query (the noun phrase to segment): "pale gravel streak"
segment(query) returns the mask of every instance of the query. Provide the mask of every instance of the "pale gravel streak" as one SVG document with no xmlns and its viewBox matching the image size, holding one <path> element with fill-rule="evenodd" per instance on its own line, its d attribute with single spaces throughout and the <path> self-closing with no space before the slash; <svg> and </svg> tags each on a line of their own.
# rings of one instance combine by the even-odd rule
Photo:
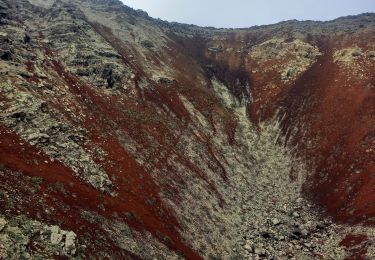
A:
<svg viewBox="0 0 375 260">
<path fill-rule="evenodd" d="M 244 177 L 251 183 L 251 187 L 242 189 L 242 196 L 247 198 L 242 206 L 246 211 L 243 212 L 245 221 L 242 224 L 242 234 L 250 235 L 254 232 L 255 237 L 261 228 L 265 228 L 270 216 L 274 215 L 278 215 L 277 210 L 287 209 L 292 201 L 296 201 L 301 195 L 302 185 L 307 174 L 307 170 L 302 162 L 295 160 L 290 149 L 280 144 L 280 137 L 280 128 L 278 120 L 274 119 L 270 121 L 261 123 L 259 127 L 259 131 L 251 124 L 246 113 L 246 102 L 241 102 L 231 95 L 225 85 L 216 80 L 213 80 L 213 86 L 216 92 L 226 106 L 232 109 L 237 118 L 239 125 L 236 138 L 238 142 L 243 144 L 244 150 L 254 158 L 253 164 Z M 327 253 L 339 247 L 338 245 L 342 238 L 340 235 L 336 235 L 333 245 L 328 246 L 327 241 Z M 292 167 L 298 172 L 296 181 L 291 181 L 289 175 L 291 171 Z M 300 259 L 310 259 L 301 252 Z M 317 218 L 312 212 L 309 218 L 313 220 Z M 270 202 L 273 197 L 277 202 Z M 242 252 L 243 256 L 246 256 L 246 252 Z M 343 256 L 342 249 L 339 254 Z"/>
</svg>

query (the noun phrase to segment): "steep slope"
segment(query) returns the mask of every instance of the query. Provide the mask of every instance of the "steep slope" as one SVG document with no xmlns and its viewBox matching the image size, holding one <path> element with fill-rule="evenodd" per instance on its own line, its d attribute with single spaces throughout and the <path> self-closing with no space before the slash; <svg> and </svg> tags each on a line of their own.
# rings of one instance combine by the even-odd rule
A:
<svg viewBox="0 0 375 260">
<path fill-rule="evenodd" d="M 0 236 L 0 258 L 68 258 L 155 259 L 275 258 L 316 259 L 363 259 L 374 257 L 375 177 L 374 173 L 375 131 L 374 90 L 375 16 L 371 13 L 324 23 L 291 21 L 274 25 L 235 30 L 204 28 L 165 22 L 148 17 L 146 13 L 128 8 L 116 0 L 0 0 Z"/>
</svg>

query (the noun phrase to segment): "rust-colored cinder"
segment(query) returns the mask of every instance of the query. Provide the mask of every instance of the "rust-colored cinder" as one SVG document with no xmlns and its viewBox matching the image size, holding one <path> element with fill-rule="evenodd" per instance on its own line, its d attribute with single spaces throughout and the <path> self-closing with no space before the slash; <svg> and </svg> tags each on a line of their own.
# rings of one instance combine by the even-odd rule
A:
<svg viewBox="0 0 375 260">
<path fill-rule="evenodd" d="M 280 102 L 283 107 L 282 116 L 286 115 L 283 122 L 285 130 L 288 136 L 292 128 L 297 127 L 297 132 L 292 133 L 294 136 L 292 140 L 299 148 L 297 156 L 301 156 L 305 158 L 315 173 L 305 185 L 306 190 L 313 200 L 326 209 L 337 220 L 342 222 L 374 224 L 375 208 L 375 180 L 374 155 L 372 151 L 374 144 L 375 118 L 375 96 L 374 91 L 366 88 L 374 79 L 363 77 L 352 77 L 348 81 L 349 71 L 343 70 L 338 64 L 333 62 L 334 39 L 330 41 L 321 41 L 319 47 L 324 53 L 312 67 L 299 78 L 289 92 Z M 370 72 L 374 70 L 373 65 L 365 68 Z"/>
<path fill-rule="evenodd" d="M 348 255 L 346 256 L 345 260 L 363 260 L 367 259 L 366 257 L 367 249 L 368 245 L 374 241 L 369 241 L 367 236 L 363 235 L 359 235 L 349 234 L 340 242 L 340 245 L 345 247 Z"/>
</svg>

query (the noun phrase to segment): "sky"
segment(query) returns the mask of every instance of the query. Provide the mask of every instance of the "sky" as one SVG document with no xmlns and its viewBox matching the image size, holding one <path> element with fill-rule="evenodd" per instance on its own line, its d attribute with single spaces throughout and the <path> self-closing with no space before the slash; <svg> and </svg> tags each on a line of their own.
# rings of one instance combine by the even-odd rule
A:
<svg viewBox="0 0 375 260">
<path fill-rule="evenodd" d="M 121 0 L 124 4 L 137 9 L 141 9 L 147 12 L 152 17 L 173 22 L 187 23 L 202 26 L 208 26 L 234 28 L 249 27 L 255 25 L 273 24 L 282 21 L 294 19 L 301 20 L 317 20 L 322 21 L 331 20 L 342 16 L 353 15 L 368 12 L 375 12 L 375 0 Z"/>
</svg>

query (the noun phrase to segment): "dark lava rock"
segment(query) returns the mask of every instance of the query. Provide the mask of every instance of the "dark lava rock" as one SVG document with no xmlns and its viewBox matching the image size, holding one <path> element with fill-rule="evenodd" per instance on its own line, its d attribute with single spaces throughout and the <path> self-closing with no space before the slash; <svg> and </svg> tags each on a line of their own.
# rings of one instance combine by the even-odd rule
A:
<svg viewBox="0 0 375 260">
<path fill-rule="evenodd" d="M 43 113 L 48 113 L 49 111 L 49 107 L 47 103 L 42 103 L 40 108 Z"/>
<path fill-rule="evenodd" d="M 307 238 L 309 234 L 309 232 L 305 229 L 295 228 L 295 230 L 294 228 L 290 237 L 297 240 L 301 238 Z"/>
<path fill-rule="evenodd" d="M 327 227 L 325 223 L 321 222 L 319 222 L 318 224 L 317 222 L 316 229 L 321 230 L 323 230 Z"/>
<path fill-rule="evenodd" d="M 172 85 L 170 84 L 175 84 L 177 81 L 175 79 L 171 79 L 162 77 L 158 79 L 158 83 L 163 84 Z"/>
<path fill-rule="evenodd" d="M 17 112 L 13 114 L 12 117 L 13 118 L 15 118 L 17 122 L 23 122 L 27 121 L 27 114 L 24 112 Z"/>
<path fill-rule="evenodd" d="M 30 44 L 31 42 L 31 36 L 27 33 L 26 33 L 23 40 L 25 44 Z"/>
<path fill-rule="evenodd" d="M 293 239 L 296 239 L 297 240 L 301 238 L 302 234 L 301 229 L 299 228 L 295 228 L 295 230 L 294 228 L 290 237 Z"/>
<path fill-rule="evenodd" d="M 271 239 L 272 237 L 272 235 L 268 232 L 261 232 L 260 235 L 265 239 Z"/>
<path fill-rule="evenodd" d="M 13 56 L 11 52 L 7 50 L 8 51 L 1 51 L 0 49 L 0 56 L 1 60 L 8 61 L 10 61 L 11 60 Z"/>
<path fill-rule="evenodd" d="M 109 88 L 113 88 L 115 84 L 116 81 L 115 80 L 113 77 L 113 75 L 110 75 L 107 79 L 107 87 Z"/>
</svg>

